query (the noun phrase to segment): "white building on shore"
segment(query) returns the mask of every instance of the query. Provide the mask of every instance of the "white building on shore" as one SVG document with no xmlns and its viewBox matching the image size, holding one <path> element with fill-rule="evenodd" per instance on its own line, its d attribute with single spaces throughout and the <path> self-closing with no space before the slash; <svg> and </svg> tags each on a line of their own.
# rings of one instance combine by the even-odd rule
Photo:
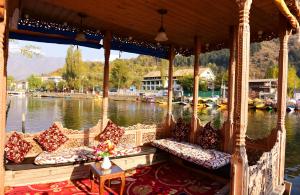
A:
<svg viewBox="0 0 300 195">
<path fill-rule="evenodd" d="M 168 86 L 168 78 L 166 75 L 165 82 L 162 81 L 161 72 L 159 71 L 153 71 L 148 73 L 144 76 L 144 77 L 142 85 L 142 90 L 149 91 L 155 91 L 163 88 L 167 88 Z M 175 90 L 179 90 L 182 88 L 181 87 L 178 83 L 178 79 L 181 77 L 194 74 L 194 70 L 192 69 L 182 69 L 174 71 L 173 75 L 174 87 Z M 211 69 L 209 68 L 201 68 L 200 67 L 199 72 L 200 79 L 207 81 L 213 81 L 215 80 L 215 76 Z"/>
</svg>

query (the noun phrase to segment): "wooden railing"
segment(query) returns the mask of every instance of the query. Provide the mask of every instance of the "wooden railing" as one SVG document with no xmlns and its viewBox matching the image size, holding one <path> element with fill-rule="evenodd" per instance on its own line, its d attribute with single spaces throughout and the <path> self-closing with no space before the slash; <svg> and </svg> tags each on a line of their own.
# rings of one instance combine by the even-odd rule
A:
<svg viewBox="0 0 300 195">
<path fill-rule="evenodd" d="M 269 151 L 262 152 L 262 154 L 258 160 L 258 161 L 248 167 L 248 194 L 255 195 L 268 194 L 272 194 L 275 192 L 282 194 L 284 190 L 284 186 L 278 185 L 278 175 L 279 165 L 280 157 L 279 159 L 280 146 L 279 148 L 280 135 L 277 131 L 272 131 L 271 135 L 268 138 L 271 140 L 275 133 L 276 132 L 276 139 L 273 145 Z M 249 149 L 254 148 L 264 150 L 269 148 L 268 143 L 269 145 L 271 141 L 267 139 L 262 139 L 260 145 L 258 140 L 254 143 L 248 142 L 249 146 Z M 257 147 L 261 145 L 261 148 Z"/>
</svg>

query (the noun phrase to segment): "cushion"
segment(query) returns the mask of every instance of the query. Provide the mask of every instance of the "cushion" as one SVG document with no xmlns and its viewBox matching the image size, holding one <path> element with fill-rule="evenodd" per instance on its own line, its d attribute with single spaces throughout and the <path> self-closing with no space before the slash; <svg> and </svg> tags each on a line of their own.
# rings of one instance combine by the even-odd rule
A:
<svg viewBox="0 0 300 195">
<path fill-rule="evenodd" d="M 60 164 L 73 162 L 77 162 L 86 161 L 91 159 L 95 159 L 94 155 L 93 154 L 94 150 L 91 148 L 83 146 L 84 147 L 73 148 L 69 148 L 59 149 L 53 152 L 49 152 L 45 151 L 41 153 L 35 158 L 34 162 L 36 165 L 55 164 Z"/>
<path fill-rule="evenodd" d="M 11 161 L 17 163 L 19 163 L 23 161 L 26 155 L 32 147 L 31 143 L 30 143 L 23 139 L 22 138 L 18 133 L 14 132 L 9 138 L 4 150 L 6 154 L 6 158 Z"/>
<path fill-rule="evenodd" d="M 53 165 L 60 164 L 77 162 L 92 161 L 97 160 L 97 158 L 94 154 L 94 149 L 84 146 L 83 147 L 59 149 L 53 152 L 49 152 L 45 151 L 40 154 L 35 158 L 34 163 L 37 165 Z M 114 151 L 111 157 L 118 157 L 137 154 L 141 152 L 141 147 L 121 146 L 123 147 L 117 147 Z"/>
<path fill-rule="evenodd" d="M 188 141 L 188 139 L 190 127 L 189 125 L 184 123 L 182 118 L 179 118 L 176 123 L 174 129 L 172 131 L 172 138 L 173 138 L 178 141 L 180 142 L 183 141 Z"/>
<path fill-rule="evenodd" d="M 141 152 L 141 147 L 137 147 L 128 145 L 121 145 L 123 146 L 118 146 L 114 151 L 112 156 L 116 157 L 125 156 L 137 154 Z"/>
<path fill-rule="evenodd" d="M 162 139 L 158 140 L 152 141 L 152 145 L 185 160 L 189 161 L 209 169 L 217 169 L 226 165 L 230 162 L 231 155 L 226 153 L 211 149 L 203 149 L 201 146 L 184 142 L 177 142 L 176 140 L 172 139 Z"/>
<path fill-rule="evenodd" d="M 48 152 L 52 152 L 59 148 L 59 147 L 67 141 L 68 141 L 68 137 L 67 137 L 64 135 L 56 124 L 53 124 L 49 129 L 43 132 L 34 138 L 34 140 L 36 140 L 42 148 L 44 150 Z"/>
<path fill-rule="evenodd" d="M 219 134 L 217 129 L 215 129 L 211 126 L 211 122 L 208 122 L 204 127 L 199 135 L 198 140 L 197 138 L 197 143 L 204 149 L 215 149 L 219 148 L 220 142 L 220 134 Z"/>
<path fill-rule="evenodd" d="M 102 142 L 106 142 L 104 141 L 108 140 L 112 141 L 116 146 L 120 142 L 121 138 L 125 132 L 126 131 L 122 128 L 121 128 L 115 124 L 111 121 L 108 121 L 108 123 L 105 129 L 100 133 L 99 137 L 99 141 Z"/>
</svg>

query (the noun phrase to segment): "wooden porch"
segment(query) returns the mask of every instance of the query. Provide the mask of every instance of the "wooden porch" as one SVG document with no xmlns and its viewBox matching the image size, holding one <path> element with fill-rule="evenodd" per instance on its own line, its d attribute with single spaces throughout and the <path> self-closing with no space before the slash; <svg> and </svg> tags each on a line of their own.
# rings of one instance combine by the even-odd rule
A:
<svg viewBox="0 0 300 195">
<path fill-rule="evenodd" d="M 147 144 L 153 140 L 170 137 L 176 121 L 173 117 L 172 112 L 173 74 L 173 61 L 175 55 L 194 55 L 194 83 L 193 104 L 197 105 L 198 96 L 200 57 L 201 53 L 226 48 L 230 48 L 228 118 L 220 131 L 223 139 L 220 151 L 231 155 L 230 172 L 228 180 L 230 194 L 278 194 L 289 193 L 290 189 L 284 180 L 285 140 L 286 135 L 285 124 L 288 62 L 288 39 L 291 34 L 298 32 L 300 12 L 296 0 L 226 0 L 220 0 L 217 4 L 208 0 L 202 1 L 148 1 L 142 2 L 137 0 L 127 1 L 96 1 L 88 0 L 84 2 L 77 0 L 73 1 L 61 0 L 24 0 L 0 0 L 0 38 L 1 42 L 0 53 L 0 102 L 1 106 L 0 131 L 0 156 L 4 156 L 4 146 L 9 135 L 5 130 L 6 80 L 7 73 L 8 43 L 8 38 L 54 43 L 80 45 L 99 49 L 103 47 L 105 51 L 102 116 L 98 125 L 85 131 L 63 130 L 69 139 L 64 147 L 93 146 L 98 143 L 97 137 L 104 129 L 108 122 L 109 59 L 111 49 L 149 55 L 169 60 L 168 109 L 166 118 L 161 125 L 146 126 L 140 125 L 129 127 L 121 141 L 139 146 Z M 248 109 L 248 90 L 250 43 L 273 39 L 278 37 L 280 41 L 278 91 L 278 116 L 277 125 L 269 136 L 260 140 L 252 140 L 246 137 Z M 4 186 L 13 186 L 37 183 L 45 183 L 82 178 L 86 177 L 88 166 L 75 165 L 23 170 L 6 170 L 6 161 L 0 161 L 0 194 L 4 194 Z M 124 170 L 135 168 L 139 165 L 152 165 L 173 156 L 166 154 L 147 153 L 148 154 L 117 159 L 115 160 Z M 189 144 L 196 144 L 198 137 L 204 126 L 198 118 L 196 105 L 194 107 L 189 132 Z M 169 39 L 158 43 L 154 39 L 160 25 L 157 9 L 167 9 L 165 28 Z M 30 134 L 21 135 L 34 145 L 27 157 L 34 157 L 42 151 L 32 139 L 34 135 Z M 80 24 L 78 13 L 85 14 L 87 18 L 84 25 Z M 77 34 L 82 34 L 86 37 L 82 40 L 76 40 Z M 33 175 L 30 180 L 29 174 Z"/>
</svg>

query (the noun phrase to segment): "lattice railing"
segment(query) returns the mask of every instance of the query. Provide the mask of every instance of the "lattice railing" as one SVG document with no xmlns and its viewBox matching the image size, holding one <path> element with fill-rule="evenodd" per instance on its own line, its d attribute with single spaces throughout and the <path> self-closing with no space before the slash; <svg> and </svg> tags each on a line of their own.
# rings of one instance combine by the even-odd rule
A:
<svg viewBox="0 0 300 195">
<path fill-rule="evenodd" d="M 279 133 L 277 133 L 277 139 L 274 145 L 270 151 L 268 152 L 264 152 L 257 162 L 253 165 L 248 167 L 249 178 L 248 179 L 248 194 L 254 195 L 269 194 L 274 191 L 277 186 L 278 179 L 279 161 L 279 155 L 280 149 L 279 145 L 280 137 Z"/>
</svg>

